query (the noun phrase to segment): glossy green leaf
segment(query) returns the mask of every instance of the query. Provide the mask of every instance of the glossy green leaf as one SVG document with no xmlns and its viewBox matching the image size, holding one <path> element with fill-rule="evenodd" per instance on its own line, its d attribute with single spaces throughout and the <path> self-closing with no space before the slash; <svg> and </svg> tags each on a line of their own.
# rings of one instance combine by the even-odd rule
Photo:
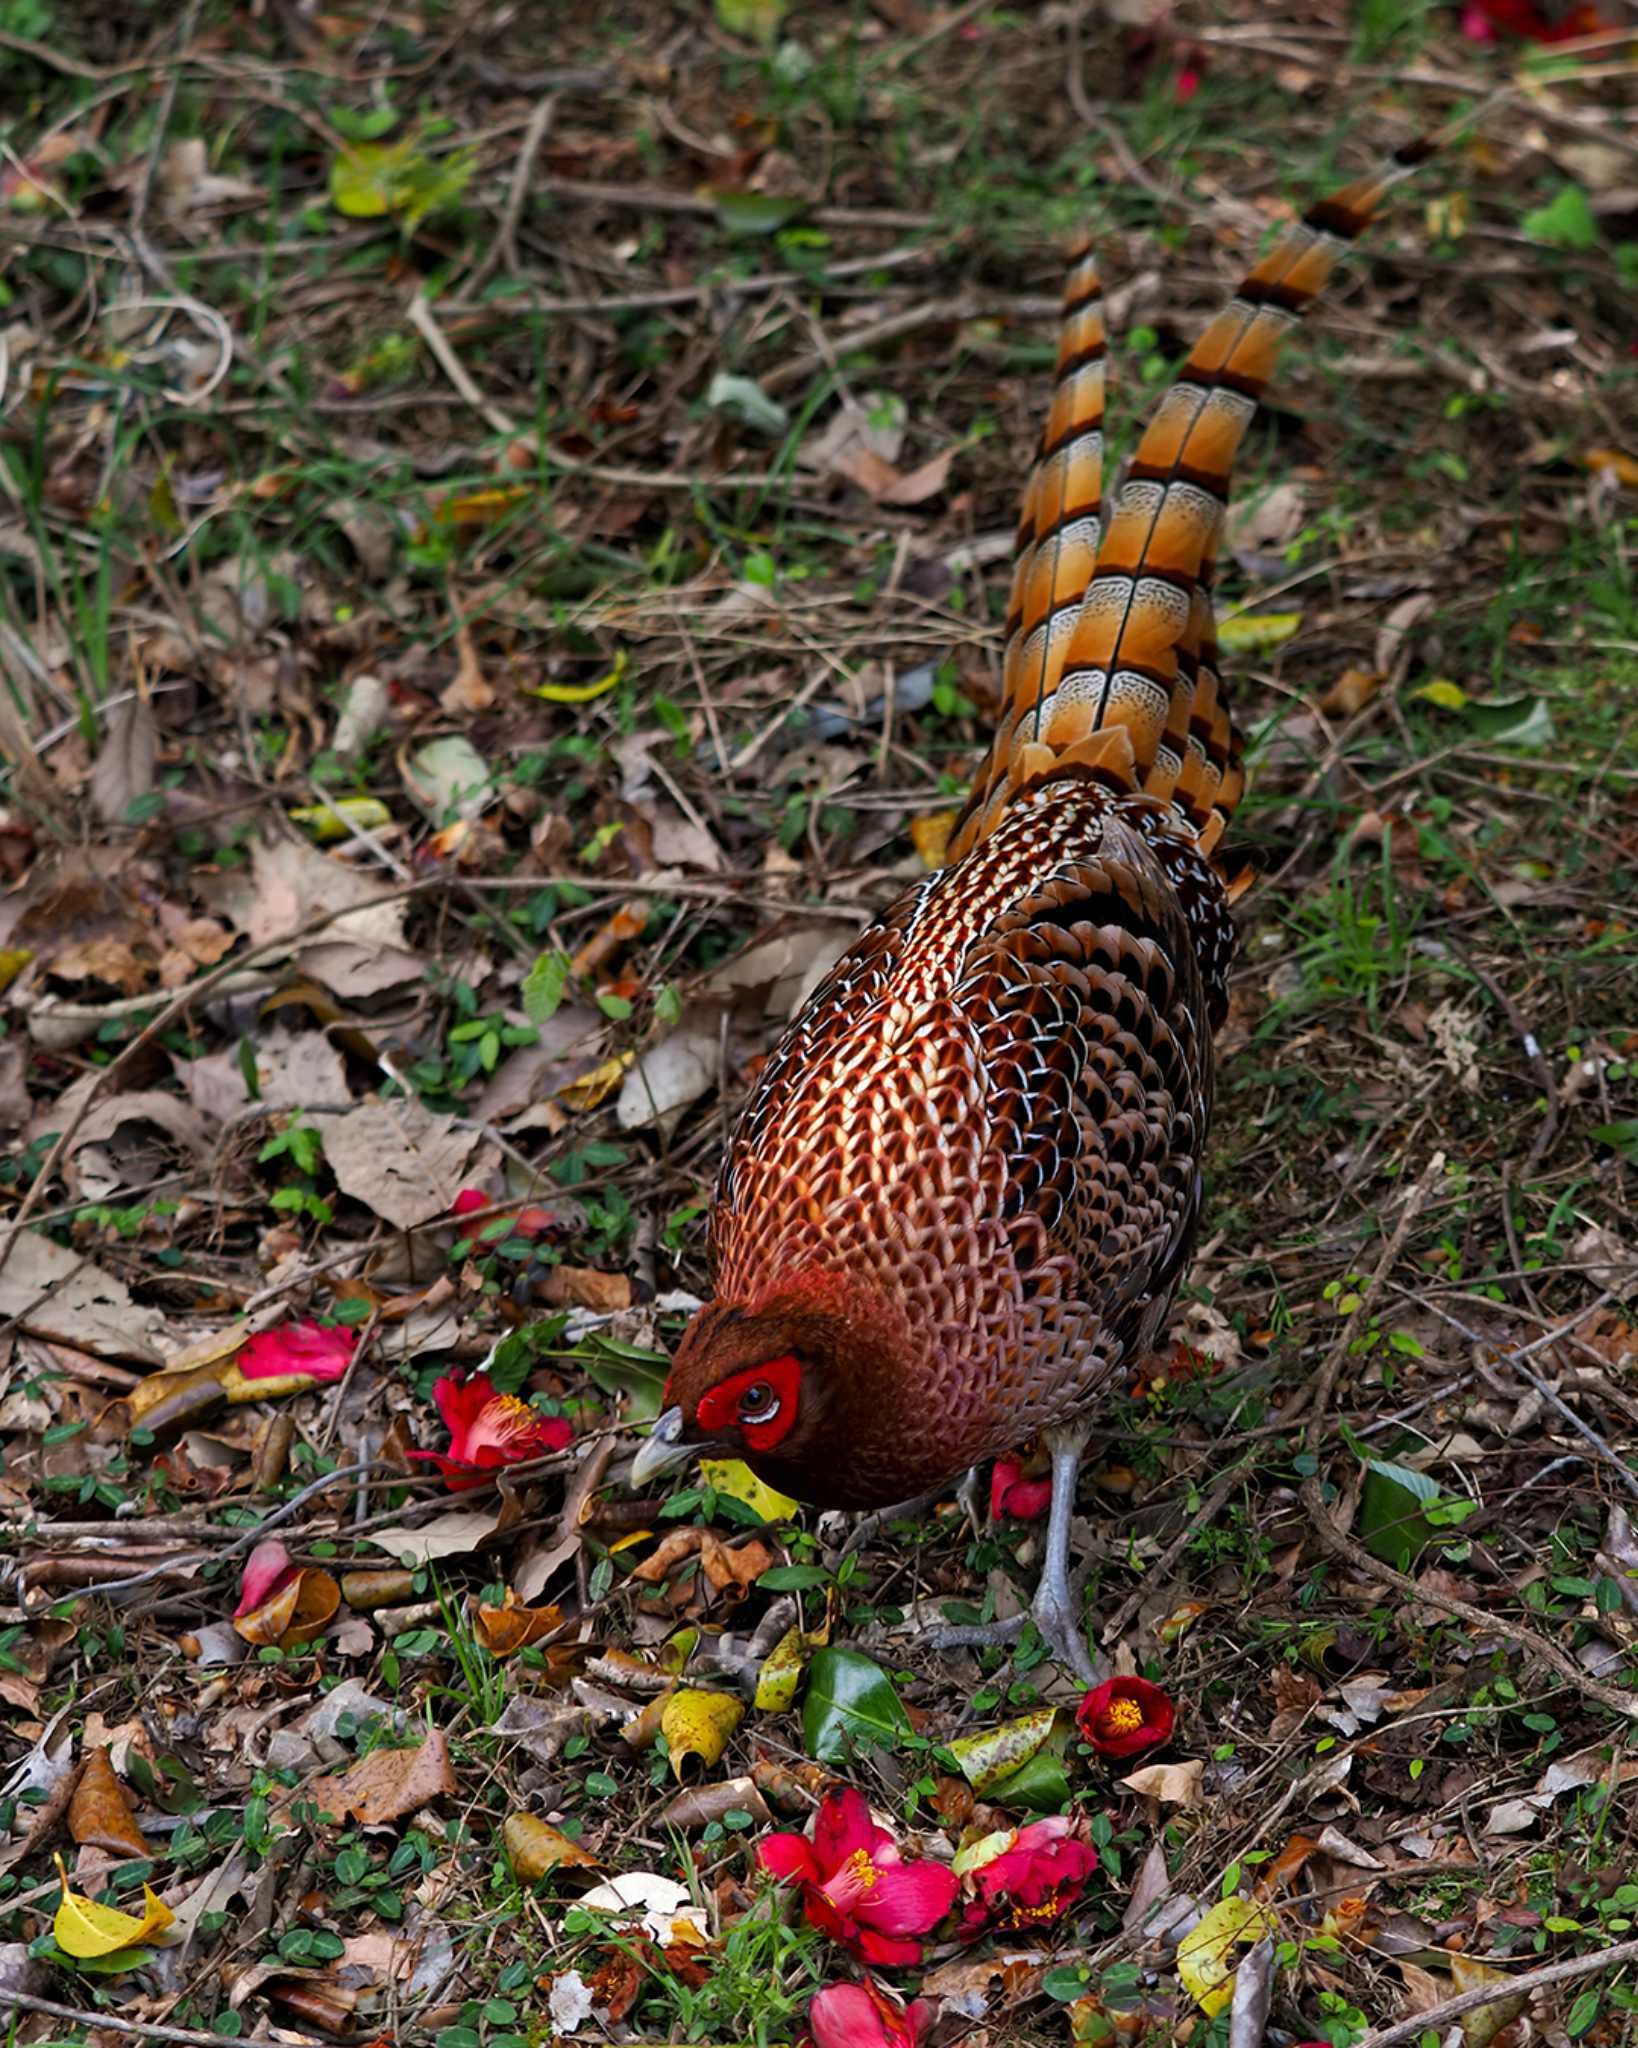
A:
<svg viewBox="0 0 1638 2048">
<path fill-rule="evenodd" d="M 1043 1749 L 1016 1770 L 992 1785 L 985 1796 L 992 1804 L 1043 1813 L 1059 1813 L 1070 1800 L 1071 1790 L 1066 1769 L 1061 1758 L 1048 1749 Z"/>
<path fill-rule="evenodd" d="M 1367 1460 L 1360 1509 L 1361 1537 L 1368 1552 L 1402 1571 L 1408 1571 L 1436 1533 L 1422 1511 L 1439 1497 L 1439 1486 L 1429 1476 L 1406 1466 L 1373 1458 Z"/>
<path fill-rule="evenodd" d="M 1056 1709 L 1046 1708 L 951 1742 L 948 1747 L 972 1789 L 982 1797 L 989 1797 L 997 1785 L 1015 1774 L 1034 1757 L 1051 1734 L 1056 1720 Z"/>
<path fill-rule="evenodd" d="M 858 1743 L 889 1747 L 911 1730 L 908 1716 L 888 1676 L 869 1658 L 850 1648 L 827 1646 L 814 1655 L 803 1705 L 803 1734 L 807 1753 L 820 1762 L 843 1764 Z"/>
</svg>

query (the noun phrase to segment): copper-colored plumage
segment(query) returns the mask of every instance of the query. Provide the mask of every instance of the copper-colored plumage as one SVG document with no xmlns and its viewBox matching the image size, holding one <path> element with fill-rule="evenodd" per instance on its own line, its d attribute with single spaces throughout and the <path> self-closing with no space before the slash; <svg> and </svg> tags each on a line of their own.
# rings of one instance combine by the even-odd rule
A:
<svg viewBox="0 0 1638 2048">
<path fill-rule="evenodd" d="M 1284 236 L 1205 332 L 1145 431 L 1106 528 L 1100 526 L 1104 340 L 1095 267 L 1084 247 L 1071 260 L 1054 401 L 1024 501 L 1003 668 L 1004 706 L 942 870 L 904 892 L 831 973 L 784 1034 L 739 1118 L 718 1183 L 710 1243 L 716 1296 L 685 1334 L 668 1388 L 682 1439 L 703 1435 L 694 1418 L 701 1397 L 743 1373 L 779 1416 L 725 1437 L 774 1483 L 811 1503 L 881 1505 L 947 1483 L 972 1463 L 1086 1411 L 1122 1365 L 1161 1335 L 1199 1221 L 1201 1155 L 1213 1099 L 1211 1033 L 1223 1014 L 1233 937 L 1224 878 L 1210 856 L 1241 792 L 1240 746 L 1218 669 L 1210 589 L 1233 458 L 1273 366 L 1275 347 L 1399 174 L 1396 168 L 1327 200 Z M 795 1414 L 747 1369 L 794 1358 Z"/>
</svg>

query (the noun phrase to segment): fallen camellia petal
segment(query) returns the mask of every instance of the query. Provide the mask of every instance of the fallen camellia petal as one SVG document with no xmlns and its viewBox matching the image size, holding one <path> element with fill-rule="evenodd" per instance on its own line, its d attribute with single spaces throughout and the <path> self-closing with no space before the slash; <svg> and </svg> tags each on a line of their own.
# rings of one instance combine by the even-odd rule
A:
<svg viewBox="0 0 1638 2048">
<path fill-rule="evenodd" d="M 1146 1679 L 1134 1676 L 1113 1678 L 1087 1692 L 1075 1716 L 1081 1733 L 1101 1756 L 1122 1759 L 1169 1740 L 1175 1721 L 1175 1707 L 1164 1691 Z"/>
<path fill-rule="evenodd" d="M 815 2048 L 919 2048 L 926 2038 L 936 2013 L 932 2001 L 919 1999 L 905 2007 L 868 1976 L 861 1985 L 845 1984 L 830 1986 L 815 1994 L 809 2005 L 808 2020 Z"/>
<path fill-rule="evenodd" d="M 352 1357 L 356 1339 L 352 1332 L 336 1327 L 327 1327 L 310 1318 L 261 1332 L 249 1340 L 234 1361 L 240 1374 L 247 1380 L 305 1377 L 321 1384 L 341 1379 Z"/>
<path fill-rule="evenodd" d="M 990 1500 L 990 1519 L 997 1520 L 1008 1517 L 1020 1520 L 1036 1519 L 1046 1512 L 1050 1505 L 1052 1486 L 1050 1473 L 1038 1478 L 1026 1478 L 1021 1463 L 1015 1458 L 997 1459 L 992 1470 Z"/>
<path fill-rule="evenodd" d="M 143 1912 L 140 1918 L 96 1902 L 71 1889 L 61 1856 L 56 1859 L 63 1892 L 53 1922 L 53 1934 L 58 1946 L 67 1954 L 82 1960 L 109 1956 L 131 1947 L 172 1924 L 175 1915 L 146 1883 L 143 1889 Z"/>
<path fill-rule="evenodd" d="M 235 1618 L 262 1606 L 295 1577 L 297 1570 L 284 1544 L 275 1537 L 256 1544 L 247 1558 L 240 1584 L 240 1598 L 235 1611 Z"/>
<path fill-rule="evenodd" d="M 543 1417 L 515 1395 L 500 1395 L 486 1374 L 479 1373 L 464 1379 L 449 1374 L 434 1384 L 434 1399 L 451 1439 L 448 1452 L 410 1451 L 410 1458 L 435 1463 L 452 1491 L 464 1491 L 482 1485 L 492 1471 L 507 1465 L 526 1462 L 568 1446 L 573 1430 L 565 1419 Z"/>
<path fill-rule="evenodd" d="M 1078 1901 L 1088 1880 L 1099 1868 L 1098 1851 L 1075 1833 L 1075 1824 L 1066 1816 L 1049 1816 L 994 1839 L 995 1851 L 967 1867 L 976 1895 L 964 1911 L 963 1932 L 973 1939 L 993 1925 L 1009 1929 L 1036 1928 L 1058 1919 Z"/>
</svg>

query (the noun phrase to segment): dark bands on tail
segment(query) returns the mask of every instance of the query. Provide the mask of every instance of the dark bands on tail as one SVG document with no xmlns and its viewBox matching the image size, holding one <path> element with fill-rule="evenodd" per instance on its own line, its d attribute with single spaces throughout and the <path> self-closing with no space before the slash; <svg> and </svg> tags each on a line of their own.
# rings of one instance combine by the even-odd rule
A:
<svg viewBox="0 0 1638 2048">
<path fill-rule="evenodd" d="M 1016 791 L 1047 773 L 1075 766 L 1177 805 L 1210 850 L 1241 793 L 1240 740 L 1232 722 L 1218 665 L 1211 587 L 1235 457 L 1272 374 L 1280 342 L 1322 291 L 1343 251 L 1368 225 L 1386 193 L 1431 152 L 1419 143 L 1380 171 L 1316 203 L 1245 277 L 1229 303 L 1208 326 L 1149 420 L 1105 528 L 1100 531 L 1104 337 L 1095 268 L 1084 246 L 1072 258 L 1051 415 L 1025 496 L 1007 627 L 1002 717 L 950 847 L 956 858 L 991 829 Z"/>
</svg>

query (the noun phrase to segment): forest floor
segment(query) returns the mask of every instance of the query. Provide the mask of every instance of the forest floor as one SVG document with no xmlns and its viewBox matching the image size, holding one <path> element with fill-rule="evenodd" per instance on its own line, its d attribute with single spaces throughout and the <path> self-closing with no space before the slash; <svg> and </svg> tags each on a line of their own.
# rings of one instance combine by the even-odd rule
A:
<svg viewBox="0 0 1638 2048">
<path fill-rule="evenodd" d="M 789 2041 L 854 1961 L 757 1868 L 756 1846 L 844 1778 L 924 1857 L 960 1862 L 977 1938 L 918 1927 L 921 1962 L 878 1975 L 932 2008 L 828 2039 L 965 2043 L 1621 2042 L 1638 2023 L 1638 1741 L 1624 1707 L 1638 1641 L 1638 347 L 1638 151 L 1630 45 L 1477 35 L 1486 10 L 1412 0 L 1131 7 L 711 0 L 95 9 L 73 0 L 0 1 L 0 1525 L 0 1996 L 18 2040 Z M 1125 1759 L 1102 1754 L 1042 1650 L 931 1653 L 926 1621 L 1017 1610 L 1043 1525 L 944 1501 L 863 1541 L 718 1469 L 640 1498 L 622 1479 L 705 1271 L 703 1226 L 726 1125 L 785 1017 L 865 920 L 935 859 L 993 708 L 1015 503 L 1045 404 L 1063 244 L 1090 226 L 1110 289 L 1116 446 L 1273 225 L 1396 145 L 1476 108 L 1472 130 L 1402 189 L 1285 361 L 1243 464 L 1223 574 L 1230 670 L 1253 773 L 1233 839 L 1261 877 L 1243 900 L 1200 1247 L 1166 1350 L 1112 1395 L 1078 1500 L 1091 1633 L 1109 1670 L 1162 1688 L 1176 1726 Z M 971 1844 L 1064 1810 L 1100 1866 L 1023 1919 L 985 1911 Z M 501 1477 L 411 1457 L 475 1444 L 446 1382 L 482 1371 L 533 1411 Z"/>
</svg>

